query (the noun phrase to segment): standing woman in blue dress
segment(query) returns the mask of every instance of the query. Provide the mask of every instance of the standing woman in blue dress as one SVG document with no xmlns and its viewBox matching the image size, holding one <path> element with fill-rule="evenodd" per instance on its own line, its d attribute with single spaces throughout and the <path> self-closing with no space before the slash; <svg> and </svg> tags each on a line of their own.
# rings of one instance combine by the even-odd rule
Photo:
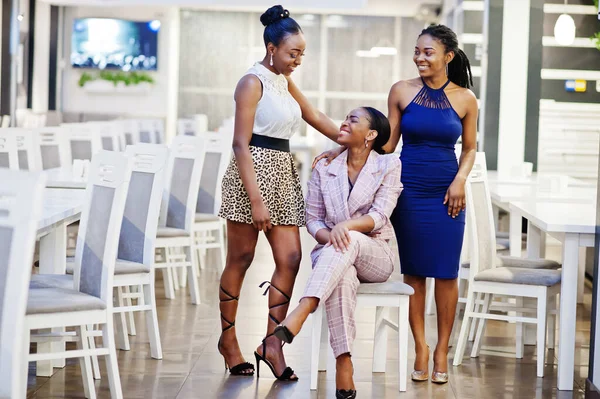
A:
<svg viewBox="0 0 600 399">
<path fill-rule="evenodd" d="M 389 93 L 388 102 L 391 137 L 384 149 L 388 152 L 394 151 L 402 134 L 403 144 L 400 158 L 403 166 L 401 178 L 404 188 L 391 219 L 397 237 L 401 267 L 405 282 L 414 288 L 415 294 L 410 297 L 409 319 L 415 342 L 416 354 L 412 379 L 416 381 L 428 381 L 429 348 L 426 342 L 424 320 L 427 277 L 435 278 L 435 295 L 437 315 L 438 341 L 433 356 L 432 382 L 445 384 L 448 380 L 448 349 L 458 297 L 457 279 L 465 224 L 465 182 L 474 162 L 476 150 L 476 126 L 478 114 L 477 98 L 469 88 L 472 84 L 469 59 L 459 47 L 456 34 L 445 25 L 433 25 L 421 31 L 416 44 L 413 57 L 420 77 L 395 83 Z M 462 136 L 462 151 L 458 164 L 455 153 L 455 143 Z"/>
</svg>

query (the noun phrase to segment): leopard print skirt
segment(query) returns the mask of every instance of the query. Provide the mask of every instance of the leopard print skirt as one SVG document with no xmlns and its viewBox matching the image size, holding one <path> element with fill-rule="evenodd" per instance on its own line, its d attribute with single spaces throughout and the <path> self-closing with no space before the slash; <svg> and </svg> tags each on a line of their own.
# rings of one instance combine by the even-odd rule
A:
<svg viewBox="0 0 600 399">
<path fill-rule="evenodd" d="M 291 153 L 258 147 L 249 146 L 253 161 L 260 193 L 269 212 L 272 225 L 288 225 L 305 226 L 305 208 L 300 179 Z M 241 223 L 252 224 L 251 204 L 247 193 L 240 177 L 236 160 L 233 156 L 222 181 L 222 196 L 219 217 Z"/>
</svg>

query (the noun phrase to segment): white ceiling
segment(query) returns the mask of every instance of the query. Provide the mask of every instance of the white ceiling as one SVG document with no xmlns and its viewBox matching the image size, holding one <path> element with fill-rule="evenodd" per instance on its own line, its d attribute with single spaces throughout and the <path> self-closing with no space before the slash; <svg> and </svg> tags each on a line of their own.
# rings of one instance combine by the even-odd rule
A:
<svg viewBox="0 0 600 399">
<path fill-rule="evenodd" d="M 397 16 L 415 16 L 423 5 L 440 5 L 444 0 L 282 0 L 283 6 L 294 12 L 334 12 L 352 14 Z M 189 8 L 244 10 L 255 11 L 262 11 L 273 4 L 274 0 L 41 0 L 46 2 L 58 5 L 83 6 L 129 6 L 133 5 L 140 6 L 177 6 Z"/>
</svg>

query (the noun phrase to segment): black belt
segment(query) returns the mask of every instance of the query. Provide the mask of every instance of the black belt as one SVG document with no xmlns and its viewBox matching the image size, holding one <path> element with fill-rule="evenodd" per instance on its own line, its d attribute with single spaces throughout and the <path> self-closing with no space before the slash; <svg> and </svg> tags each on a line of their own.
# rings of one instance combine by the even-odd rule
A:
<svg viewBox="0 0 600 399">
<path fill-rule="evenodd" d="M 252 134 L 252 136 L 249 145 L 257 147 L 286 152 L 290 152 L 290 147 L 289 140 L 285 139 L 275 138 L 267 136 L 262 135 Z"/>
</svg>

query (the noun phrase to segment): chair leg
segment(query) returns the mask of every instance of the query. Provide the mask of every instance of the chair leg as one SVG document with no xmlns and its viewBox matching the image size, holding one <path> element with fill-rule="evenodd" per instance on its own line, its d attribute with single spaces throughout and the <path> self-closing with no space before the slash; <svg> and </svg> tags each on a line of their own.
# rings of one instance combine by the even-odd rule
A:
<svg viewBox="0 0 600 399">
<path fill-rule="evenodd" d="M 198 275 L 197 275 L 195 266 L 191 262 L 189 267 L 188 265 L 188 280 L 189 288 L 192 304 L 196 305 L 201 303 L 199 289 Z M 186 260 L 190 263 L 193 257 L 193 251 L 191 245 L 184 248 L 186 255 Z"/>
<path fill-rule="evenodd" d="M 472 350 L 471 357 L 478 357 L 480 352 L 482 339 L 485 333 L 485 330 L 487 319 L 483 318 L 479 320 L 478 325 L 477 331 Z M 491 294 L 485 294 L 484 297 L 483 304 L 481 305 L 480 312 L 486 314 L 489 312 L 492 296 Z"/>
<path fill-rule="evenodd" d="M 117 359 L 116 349 L 114 337 L 113 319 L 109 316 L 102 328 L 103 338 L 103 344 L 109 351 L 106 361 L 107 373 L 109 381 L 109 386 L 111 395 L 111 399 L 123 399 L 123 395 L 122 390 Z"/>
<path fill-rule="evenodd" d="M 130 311 L 126 313 L 127 320 L 127 324 L 128 334 L 132 336 L 136 336 L 136 330 L 135 323 L 134 312 Z M 125 298 L 125 305 L 129 307 L 134 305 L 133 304 L 133 300 L 130 298 Z M 126 287 L 122 287 L 124 294 L 131 294 L 132 292 L 130 287 L 128 286 L 124 286 Z"/>
<path fill-rule="evenodd" d="M 80 362 L 80 366 L 84 389 L 85 397 L 92 399 L 96 397 L 95 387 L 94 384 L 92 366 L 90 356 L 83 356 L 79 358 Z M 82 350 L 90 350 L 89 344 L 88 333 L 87 329 L 85 325 L 76 327 L 76 331 L 79 338 L 77 342 L 77 349 Z"/>
<path fill-rule="evenodd" d="M 325 308 L 322 312 L 322 326 L 326 326 L 323 328 L 321 328 L 320 347 L 319 363 L 318 367 L 318 371 L 327 371 L 328 356 L 331 354 L 332 359 L 334 354 L 330 348 L 329 339 L 329 333 L 327 316 Z"/>
<path fill-rule="evenodd" d="M 547 307 L 547 292 L 548 291 L 544 290 L 543 294 L 539 295 L 537 301 L 538 302 L 537 307 L 537 377 L 543 377 L 544 375 L 545 358 L 546 342 L 545 343 L 546 335 Z"/>
<path fill-rule="evenodd" d="M 128 336 L 127 325 L 125 312 L 119 311 L 118 313 L 114 313 L 114 317 L 116 321 L 115 325 L 117 332 L 119 347 L 122 350 L 129 351 L 130 349 L 129 341 Z M 115 310 L 124 307 L 124 300 L 122 291 L 120 287 L 114 287 L 113 292 L 116 291 L 117 298 L 115 298 Z"/>
<path fill-rule="evenodd" d="M 409 323 L 409 296 L 401 296 L 400 305 L 398 309 L 398 320 L 399 354 L 399 391 L 404 392 L 407 390 L 408 367 L 408 341 L 409 329 L 408 331 Z"/>
<path fill-rule="evenodd" d="M 223 272 L 226 261 L 225 244 L 225 228 L 223 224 L 222 223 L 219 227 L 218 234 L 219 245 L 220 259 L 220 270 L 221 274 Z"/>
<path fill-rule="evenodd" d="M 469 342 L 473 342 L 475 338 L 475 336 L 477 325 L 483 320 L 476 319 L 472 319 L 469 332 L 469 336 L 468 338 Z M 475 298 L 474 311 L 477 312 L 481 312 L 482 310 L 483 297 L 483 293 L 477 293 L 476 300 Z"/>
<path fill-rule="evenodd" d="M 557 312 L 558 307 L 557 304 L 557 295 L 553 295 L 548 298 L 549 304 L 548 314 L 547 333 L 547 345 L 548 349 L 555 349 L 555 339 L 556 325 L 557 313 L 550 313 L 550 311 Z"/>
<path fill-rule="evenodd" d="M 520 322 L 516 322 L 516 358 L 522 359 L 524 355 L 524 332 L 525 334 L 524 327 L 524 323 Z M 524 304 L 523 297 L 516 297 L 516 308 L 523 308 Z M 521 312 L 516 312 L 516 316 L 521 316 L 524 314 Z"/>
<path fill-rule="evenodd" d="M 435 300 L 435 279 L 433 278 L 428 278 L 426 284 L 426 315 L 433 315 L 435 312 L 435 308 L 434 304 Z"/>
<path fill-rule="evenodd" d="M 172 268 L 167 266 L 167 267 L 162 269 L 162 272 L 165 292 L 165 296 L 167 299 L 171 299 L 175 298 L 175 294 L 174 292 Z"/>
<path fill-rule="evenodd" d="M 159 330 L 155 297 L 154 280 L 154 274 L 151 273 L 150 279 L 150 284 L 142 286 L 143 291 L 144 305 L 151 305 L 151 310 L 145 312 L 146 321 L 151 351 L 151 357 L 155 359 L 162 359 L 162 348 Z"/>
<path fill-rule="evenodd" d="M 94 380 L 99 380 L 101 379 L 101 375 L 99 366 L 98 357 L 97 355 L 92 355 L 91 358 L 92 367 L 93 375 Z M 96 346 L 95 337 L 89 334 L 88 335 L 88 345 L 91 350 L 97 349 L 96 348 Z M 95 330 L 94 325 L 89 324 L 91 325 L 87 325 L 87 331 L 93 331 Z"/>
<path fill-rule="evenodd" d="M 376 309 L 374 338 L 372 372 L 385 372 L 387 356 L 387 348 L 388 330 L 384 320 L 387 315 L 387 308 L 378 306 Z"/>
<path fill-rule="evenodd" d="M 467 301 L 465 311 L 461 325 L 458 341 L 456 347 L 454 356 L 453 365 L 456 366 L 460 365 L 462 361 L 467 342 L 470 323 L 473 318 L 472 314 L 474 311 L 474 305 L 476 294 L 470 289 L 467 297 Z"/>
<path fill-rule="evenodd" d="M 22 335 L 20 353 L 21 357 L 20 368 L 16 373 L 18 376 L 13 375 L 12 383 L 17 385 L 11 389 L 14 394 L 13 398 L 25 398 L 27 393 L 28 381 L 29 367 L 30 339 L 30 330 L 26 327 Z M 0 376 L 0 381 L 4 380 L 4 376 Z"/>
<path fill-rule="evenodd" d="M 321 335 L 323 327 L 323 307 L 321 304 L 312 315 L 312 321 L 311 352 L 310 381 L 310 390 L 317 390 L 319 365 L 320 359 Z"/>
</svg>

